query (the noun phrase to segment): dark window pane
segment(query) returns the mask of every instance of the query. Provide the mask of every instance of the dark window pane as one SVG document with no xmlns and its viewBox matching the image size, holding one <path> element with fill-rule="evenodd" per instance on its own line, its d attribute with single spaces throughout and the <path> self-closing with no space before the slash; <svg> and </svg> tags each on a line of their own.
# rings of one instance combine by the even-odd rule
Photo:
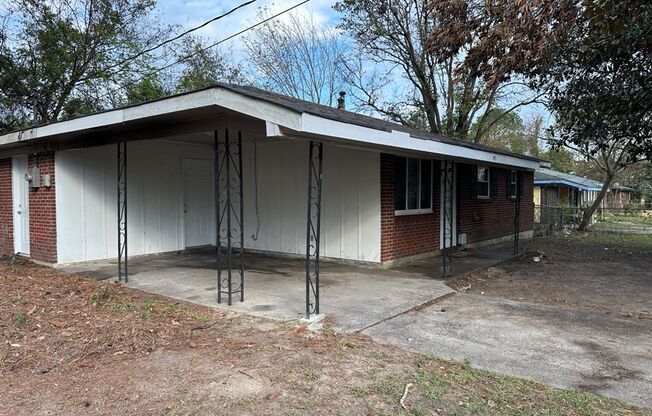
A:
<svg viewBox="0 0 652 416">
<path fill-rule="evenodd" d="M 410 158 L 408 158 L 408 167 L 407 172 L 408 178 L 407 195 L 408 209 L 418 209 L 418 179 L 419 167 L 418 160 Z"/>
<path fill-rule="evenodd" d="M 395 160 L 395 210 L 406 210 L 406 158 L 400 157 L 396 157 Z"/>
<path fill-rule="evenodd" d="M 478 197 L 488 197 L 489 195 L 489 183 L 487 182 L 478 182 L 477 184 L 478 188 L 477 193 Z"/>
<path fill-rule="evenodd" d="M 421 163 L 421 196 L 420 209 L 430 209 L 431 207 L 432 178 L 432 162 L 424 160 Z"/>
</svg>

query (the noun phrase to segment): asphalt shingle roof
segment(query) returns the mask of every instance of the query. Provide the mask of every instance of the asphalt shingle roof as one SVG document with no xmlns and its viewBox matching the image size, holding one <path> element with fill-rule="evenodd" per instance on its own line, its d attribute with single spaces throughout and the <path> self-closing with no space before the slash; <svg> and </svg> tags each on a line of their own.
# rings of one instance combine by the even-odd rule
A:
<svg viewBox="0 0 652 416">
<path fill-rule="evenodd" d="M 467 141 L 452 138 L 419 129 L 409 127 L 377 118 L 337 108 L 302 100 L 250 86 L 219 83 L 215 85 L 251 98 L 263 100 L 301 113 L 306 113 L 332 120 L 385 131 L 398 131 L 406 133 L 413 137 L 426 140 L 431 140 L 484 151 L 507 155 L 538 162 L 540 159 L 496 149 L 492 147 Z"/>
</svg>

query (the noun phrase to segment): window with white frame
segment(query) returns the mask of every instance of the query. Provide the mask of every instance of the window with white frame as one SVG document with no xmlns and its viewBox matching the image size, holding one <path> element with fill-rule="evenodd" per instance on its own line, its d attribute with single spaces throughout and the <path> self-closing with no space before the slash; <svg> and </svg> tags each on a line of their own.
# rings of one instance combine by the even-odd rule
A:
<svg viewBox="0 0 652 416">
<path fill-rule="evenodd" d="M 508 190 L 508 194 L 510 198 L 516 198 L 517 196 L 517 186 L 518 178 L 517 171 L 515 170 L 511 170 L 510 173 L 510 177 Z"/>
<path fill-rule="evenodd" d="M 485 199 L 490 197 L 490 168 L 482 166 L 477 166 L 476 189 L 476 197 Z"/>
<path fill-rule="evenodd" d="M 433 176 L 432 161 L 411 158 L 399 157 L 395 157 L 395 215 L 405 214 L 432 213 L 432 200 Z"/>
</svg>

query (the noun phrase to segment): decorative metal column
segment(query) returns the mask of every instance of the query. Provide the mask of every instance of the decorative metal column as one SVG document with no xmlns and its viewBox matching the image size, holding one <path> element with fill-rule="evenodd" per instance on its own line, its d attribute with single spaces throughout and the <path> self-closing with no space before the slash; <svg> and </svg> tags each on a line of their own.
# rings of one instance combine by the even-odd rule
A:
<svg viewBox="0 0 652 416">
<path fill-rule="evenodd" d="M 307 319 L 312 314 L 320 314 L 319 293 L 320 238 L 321 201 L 322 179 L 323 143 L 311 142 L 309 144 L 308 182 L 306 246 L 306 256 L 305 260 L 306 276 L 306 308 L 305 313 Z"/>
<path fill-rule="evenodd" d="M 452 276 L 452 249 L 454 226 L 453 222 L 454 218 L 453 210 L 454 206 L 454 162 L 450 160 L 441 161 L 442 167 L 441 171 L 442 175 L 442 184 L 443 188 L 442 195 L 442 210 L 443 224 L 442 271 L 442 278 L 446 278 Z"/>
<path fill-rule="evenodd" d="M 118 275 L 119 281 L 124 280 L 126 284 L 128 281 L 128 257 L 127 236 L 128 232 L 127 223 L 127 142 L 119 142 L 117 146 L 117 203 L 118 235 Z"/>
<path fill-rule="evenodd" d="M 514 228 L 513 245 L 513 253 L 518 255 L 519 249 L 520 220 L 521 200 L 522 193 L 521 184 L 521 172 L 517 170 L 516 175 L 517 175 L 515 207 Z"/>
<path fill-rule="evenodd" d="M 229 139 L 229 132 L 227 128 L 222 139 L 215 130 L 214 134 L 215 172 L 215 196 L 217 263 L 218 303 L 222 303 L 224 297 L 226 297 L 228 305 L 232 305 L 233 295 L 240 293 L 240 302 L 244 301 L 244 238 L 243 215 L 242 144 L 241 132 L 238 132 L 238 137 L 235 141 Z"/>
</svg>

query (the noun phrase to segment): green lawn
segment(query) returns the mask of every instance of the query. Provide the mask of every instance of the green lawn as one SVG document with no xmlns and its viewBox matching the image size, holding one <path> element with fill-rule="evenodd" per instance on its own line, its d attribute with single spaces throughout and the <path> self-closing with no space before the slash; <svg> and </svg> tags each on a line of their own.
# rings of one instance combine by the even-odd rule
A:
<svg viewBox="0 0 652 416">
<path fill-rule="evenodd" d="M 635 224 L 652 225 L 652 217 L 648 217 L 637 215 L 614 215 L 612 216 L 604 216 L 606 217 L 600 221 L 611 223 L 628 223 Z"/>
<path fill-rule="evenodd" d="M 592 245 L 599 246 L 632 250 L 639 252 L 646 252 L 652 250 L 652 234 L 633 234 L 619 233 L 601 232 L 595 227 L 601 224 L 595 224 L 593 227 L 594 232 L 574 232 L 568 235 L 564 235 L 562 238 L 588 245 Z"/>
</svg>

